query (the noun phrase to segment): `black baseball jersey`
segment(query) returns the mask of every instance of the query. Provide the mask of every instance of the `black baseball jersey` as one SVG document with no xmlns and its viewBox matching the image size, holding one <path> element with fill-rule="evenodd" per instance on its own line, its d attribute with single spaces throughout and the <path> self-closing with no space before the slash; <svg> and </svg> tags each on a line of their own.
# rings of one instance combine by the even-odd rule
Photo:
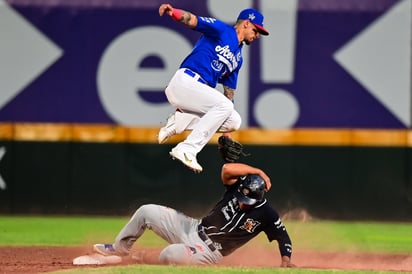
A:
<svg viewBox="0 0 412 274">
<path fill-rule="evenodd" d="M 259 202 L 251 209 L 247 211 L 241 211 L 237 200 L 234 196 L 234 192 L 238 190 L 238 183 L 227 187 L 227 190 L 222 198 L 209 213 L 207 216 L 203 217 L 201 223 L 204 227 L 205 231 L 209 237 L 214 243 L 215 247 L 220 251 L 223 256 L 227 256 L 263 231 L 267 236 L 269 241 L 277 240 L 279 245 L 279 249 L 282 256 L 291 256 L 292 250 L 292 244 L 289 236 L 278 214 L 265 199 L 261 202 Z"/>
</svg>

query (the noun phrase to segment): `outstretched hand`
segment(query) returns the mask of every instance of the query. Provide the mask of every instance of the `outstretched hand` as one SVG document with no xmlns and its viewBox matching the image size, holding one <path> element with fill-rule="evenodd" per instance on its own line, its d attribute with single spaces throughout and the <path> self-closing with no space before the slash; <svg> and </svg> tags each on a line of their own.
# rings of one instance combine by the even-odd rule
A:
<svg viewBox="0 0 412 274">
<path fill-rule="evenodd" d="M 159 15 L 162 16 L 166 13 L 170 16 L 172 16 L 173 8 L 170 4 L 162 4 L 159 8 Z"/>
<path fill-rule="evenodd" d="M 161 4 L 159 8 L 159 15 L 162 16 L 166 14 L 168 15 L 174 20 L 187 26 L 192 29 L 194 29 L 197 25 L 198 21 L 197 16 L 196 17 L 193 13 L 178 8 L 174 8 L 172 5 L 168 4 Z"/>
</svg>

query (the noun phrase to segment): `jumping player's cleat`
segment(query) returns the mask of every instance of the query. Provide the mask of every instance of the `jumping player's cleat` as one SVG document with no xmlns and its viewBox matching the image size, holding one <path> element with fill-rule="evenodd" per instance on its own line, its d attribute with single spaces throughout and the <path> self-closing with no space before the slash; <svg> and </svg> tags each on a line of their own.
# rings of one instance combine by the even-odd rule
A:
<svg viewBox="0 0 412 274">
<path fill-rule="evenodd" d="M 165 142 L 172 136 L 176 134 L 175 118 L 175 114 L 174 113 L 168 117 L 167 122 L 165 126 L 161 128 L 158 134 L 158 143 L 161 144 Z"/>
<path fill-rule="evenodd" d="M 120 255 L 116 251 L 112 244 L 94 244 L 93 246 L 93 250 L 98 253 L 105 256 L 118 255 Z"/>
<path fill-rule="evenodd" d="M 169 153 L 173 160 L 177 159 L 178 160 L 190 169 L 194 171 L 195 173 L 199 173 L 202 172 L 203 169 L 201 165 L 197 162 L 196 158 L 193 154 L 186 152 L 179 151 L 177 148 L 173 148 Z"/>
</svg>

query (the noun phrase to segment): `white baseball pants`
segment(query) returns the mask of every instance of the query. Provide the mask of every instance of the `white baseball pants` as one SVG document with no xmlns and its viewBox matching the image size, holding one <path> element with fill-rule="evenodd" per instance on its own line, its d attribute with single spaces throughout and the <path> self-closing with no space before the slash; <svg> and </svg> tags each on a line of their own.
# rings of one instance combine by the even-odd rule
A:
<svg viewBox="0 0 412 274">
<path fill-rule="evenodd" d="M 193 76 L 187 75 L 184 68 L 178 70 L 172 78 L 165 91 L 168 101 L 178 110 L 175 114 L 175 122 L 177 135 L 185 130 L 190 130 L 192 131 L 185 140 L 177 145 L 178 149 L 196 154 L 204 147 L 216 132 L 231 132 L 239 129 L 241 124 L 241 118 L 238 112 L 234 108 L 233 103 L 219 91 L 199 81 L 199 75 L 192 73 Z"/>
</svg>

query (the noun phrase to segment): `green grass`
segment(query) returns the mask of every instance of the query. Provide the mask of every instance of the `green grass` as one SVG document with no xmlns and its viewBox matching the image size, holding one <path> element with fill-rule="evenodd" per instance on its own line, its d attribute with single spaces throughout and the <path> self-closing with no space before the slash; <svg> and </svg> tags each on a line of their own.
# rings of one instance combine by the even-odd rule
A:
<svg viewBox="0 0 412 274">
<path fill-rule="evenodd" d="M 128 221 L 128 217 L 52 217 L 14 216 L 0 216 L 0 245 L 17 246 L 76 246 L 100 242 L 112 242 L 117 234 L 124 225 Z M 139 241 L 143 246 L 150 247 L 157 247 L 164 245 L 164 241 L 158 237 L 150 237 L 147 235 Z M 153 233 L 148 230 L 148 234 Z"/>
<path fill-rule="evenodd" d="M 412 254 L 412 223 L 345 222 L 321 221 L 300 222 L 296 221 L 284 221 L 293 242 L 295 250 L 309 250 L 334 252 L 350 251 L 384 253 L 395 253 Z M 80 246 L 91 245 L 97 242 L 112 242 L 119 231 L 128 221 L 129 217 L 48 217 L 26 216 L 0 216 L 0 246 Z M 72 274 L 85 273 L 163 273 L 167 274 L 216 273 L 230 274 L 235 273 L 256 273 L 260 274 L 273 273 L 290 273 L 294 274 L 325 273 L 395 273 L 393 272 L 383 272 L 328 270 L 259 268 L 200 267 L 133 265 L 131 266 L 87 268 L 82 268 L 59 271 L 53 273 L 68 273 Z M 148 230 L 138 242 L 139 246 L 146 247 L 162 247 L 167 244 L 152 232 Z M 273 250 L 273 244 L 268 243 L 265 235 L 261 234 L 253 243 L 261 245 L 265 248 Z"/>
<path fill-rule="evenodd" d="M 302 249 L 306 249 L 322 251 L 355 251 L 368 252 L 391 253 L 412 253 L 412 223 L 388 223 L 366 222 L 343 222 L 321 221 L 315 221 L 302 223 L 297 222 L 285 223 L 294 243 L 295 248 Z"/>
<path fill-rule="evenodd" d="M 134 273 L 157 274 L 194 274 L 192 273 L 201 274 L 213 274 L 217 273 L 232 274 L 272 274 L 277 273 L 300 274 L 313 274 L 320 273 L 324 274 L 335 273 L 354 274 L 385 273 L 392 274 L 395 272 L 359 271 L 355 271 L 310 269 L 302 269 L 296 268 L 292 269 L 270 268 L 262 268 L 224 267 L 208 266 L 210 267 L 188 266 L 165 266 L 143 265 L 135 265 L 137 266 L 117 267 L 91 268 L 68 270 L 53 272 L 55 274 L 82 274 L 86 273 L 113 274 L 129 274 Z"/>
<path fill-rule="evenodd" d="M 346 222 L 316 221 L 306 222 L 286 221 L 285 223 L 294 244 L 295 249 L 304 250 L 333 251 L 353 251 L 391 253 L 412 253 L 412 223 L 386 223 L 364 222 Z M 25 246 L 29 245 L 36 246 L 73 246 L 99 242 L 112 242 L 117 234 L 127 221 L 129 217 L 54 217 L 0 216 L 0 245 Z M 158 237 L 152 237 L 153 232 L 149 231 L 139 241 L 140 245 L 148 247 L 157 247 L 164 246 L 165 242 Z M 267 244 L 266 238 L 262 233 L 258 240 L 262 245 Z M 269 244 L 268 249 L 273 247 Z"/>
</svg>

